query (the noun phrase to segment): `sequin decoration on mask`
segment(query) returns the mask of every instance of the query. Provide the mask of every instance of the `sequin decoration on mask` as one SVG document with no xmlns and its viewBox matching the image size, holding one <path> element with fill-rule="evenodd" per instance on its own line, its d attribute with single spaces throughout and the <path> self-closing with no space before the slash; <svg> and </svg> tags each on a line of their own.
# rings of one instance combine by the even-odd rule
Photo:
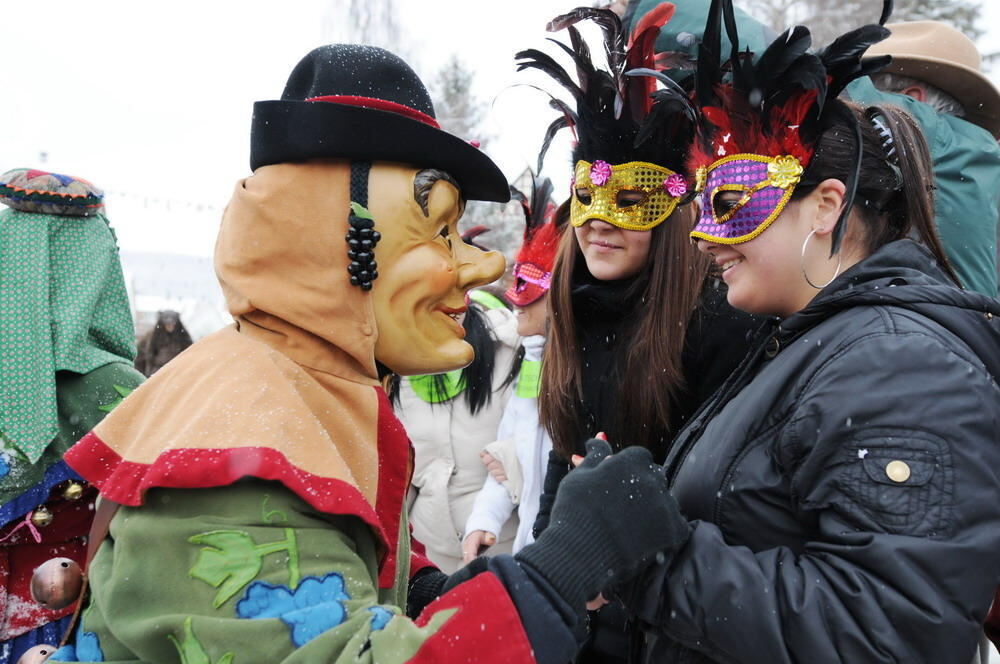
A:
<svg viewBox="0 0 1000 664">
<path fill-rule="evenodd" d="M 610 176 L 604 168 L 599 171 L 601 185 L 596 184 L 592 177 L 595 165 L 583 160 L 577 162 L 575 170 L 574 189 L 571 201 L 570 217 L 572 225 L 578 227 L 593 219 L 601 220 L 626 230 L 648 231 L 660 224 L 672 214 L 680 198 L 671 195 L 665 182 L 669 181 L 674 189 L 678 189 L 674 171 L 646 162 L 630 162 L 623 164 L 610 165 Z"/>
<path fill-rule="evenodd" d="M 705 169 L 704 182 L 699 177 L 701 210 L 698 223 L 690 234 L 692 238 L 731 245 L 749 241 L 761 234 L 783 211 L 801 177 L 803 169 L 798 159 L 793 156 L 770 157 L 753 154 L 737 154 L 722 158 Z M 717 210 L 717 199 L 727 192 L 741 194 L 732 207 Z"/>
</svg>

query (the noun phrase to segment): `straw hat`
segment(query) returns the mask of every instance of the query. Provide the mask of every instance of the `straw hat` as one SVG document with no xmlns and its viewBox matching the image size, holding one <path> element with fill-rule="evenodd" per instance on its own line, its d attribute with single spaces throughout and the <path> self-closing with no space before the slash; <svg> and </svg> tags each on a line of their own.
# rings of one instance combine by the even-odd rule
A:
<svg viewBox="0 0 1000 664">
<path fill-rule="evenodd" d="M 1000 92 L 981 71 L 982 58 L 973 41 L 956 29 L 937 21 L 914 21 L 886 25 L 892 31 L 889 38 L 871 47 L 867 52 L 867 56 L 891 55 L 894 61 L 882 71 L 915 78 L 939 88 L 959 100 L 966 110 L 966 119 L 988 130 L 996 137 L 1000 138 Z"/>
</svg>

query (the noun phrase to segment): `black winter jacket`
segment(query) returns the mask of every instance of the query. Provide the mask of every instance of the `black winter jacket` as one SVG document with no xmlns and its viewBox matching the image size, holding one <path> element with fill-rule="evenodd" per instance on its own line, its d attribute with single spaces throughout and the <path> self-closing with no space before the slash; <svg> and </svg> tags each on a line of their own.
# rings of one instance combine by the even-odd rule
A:
<svg viewBox="0 0 1000 664">
<path fill-rule="evenodd" d="M 629 443 L 616 434 L 619 399 L 628 398 L 620 389 L 620 373 L 630 338 L 636 307 L 641 306 L 628 282 L 599 282 L 582 269 L 572 293 L 574 313 L 584 362 L 580 436 L 575 453 L 585 455 L 585 441 L 600 431 L 606 431 L 613 446 Z M 672 412 L 670 430 L 652 431 L 647 442 L 658 462 L 662 462 L 673 434 L 722 383 L 745 356 L 753 332 L 763 320 L 732 308 L 727 302 L 724 283 L 713 281 L 705 285 L 698 306 L 689 324 L 682 360 L 686 385 Z M 611 603 L 590 615 L 591 636 L 578 661 L 584 663 L 598 661 L 607 664 L 625 661 L 628 655 L 630 636 L 621 604 Z M 546 526 L 558 485 L 570 470 L 569 462 L 553 452 L 549 461 L 535 527 L 536 537 Z"/>
<path fill-rule="evenodd" d="M 760 335 L 747 360 L 677 437 L 666 464 L 674 495 L 694 528 L 689 542 L 674 559 L 654 566 L 623 590 L 622 598 L 641 626 L 640 660 L 659 664 L 717 662 L 746 664 L 847 663 L 968 664 L 1000 574 L 1000 301 L 952 288 L 925 248 L 907 239 L 885 246 L 824 289 L 808 307 Z"/>
</svg>

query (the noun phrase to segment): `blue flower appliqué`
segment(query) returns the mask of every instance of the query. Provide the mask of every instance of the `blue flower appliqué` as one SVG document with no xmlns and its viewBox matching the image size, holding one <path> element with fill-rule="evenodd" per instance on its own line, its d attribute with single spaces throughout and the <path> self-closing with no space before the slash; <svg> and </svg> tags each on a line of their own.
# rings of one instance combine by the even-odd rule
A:
<svg viewBox="0 0 1000 664">
<path fill-rule="evenodd" d="M 245 619 L 280 618 L 291 630 L 291 640 L 296 647 L 301 647 L 324 632 L 344 622 L 347 618 L 347 612 L 343 602 L 351 599 L 346 591 L 342 575 L 334 572 L 328 574 L 321 579 L 314 577 L 305 577 L 294 591 L 283 585 L 275 585 L 261 581 L 255 581 L 248 586 L 244 596 L 236 605 L 237 617 Z"/>
<path fill-rule="evenodd" d="M 76 640 L 76 644 L 63 646 L 50 656 L 49 661 L 54 662 L 104 662 L 105 658 L 96 633 L 78 630 Z"/>
<path fill-rule="evenodd" d="M 372 631 L 378 631 L 383 629 L 395 615 L 390 611 L 380 606 L 374 606 L 367 609 L 372 614 L 371 623 L 371 627 Z"/>
</svg>

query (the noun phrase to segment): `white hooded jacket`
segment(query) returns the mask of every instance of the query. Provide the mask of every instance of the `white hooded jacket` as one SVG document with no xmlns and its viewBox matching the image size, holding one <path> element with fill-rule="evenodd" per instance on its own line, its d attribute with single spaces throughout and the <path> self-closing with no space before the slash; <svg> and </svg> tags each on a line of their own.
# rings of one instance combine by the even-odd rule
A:
<svg viewBox="0 0 1000 664">
<path fill-rule="evenodd" d="M 475 501 L 471 514 L 465 524 L 465 535 L 480 530 L 495 534 L 502 532 L 504 525 L 509 523 L 516 507 L 519 523 L 513 546 L 514 553 L 533 541 L 532 528 L 537 514 L 548 455 L 552 447 L 551 439 L 539 422 L 537 391 L 522 390 L 526 363 L 540 363 L 546 339 L 543 335 L 525 337 L 521 342 L 525 349 L 524 363 L 514 391 L 509 400 L 497 431 L 497 440 L 486 449 L 504 464 L 509 480 L 501 484 L 488 475 Z M 514 454 L 509 453 L 512 446 Z"/>
</svg>

